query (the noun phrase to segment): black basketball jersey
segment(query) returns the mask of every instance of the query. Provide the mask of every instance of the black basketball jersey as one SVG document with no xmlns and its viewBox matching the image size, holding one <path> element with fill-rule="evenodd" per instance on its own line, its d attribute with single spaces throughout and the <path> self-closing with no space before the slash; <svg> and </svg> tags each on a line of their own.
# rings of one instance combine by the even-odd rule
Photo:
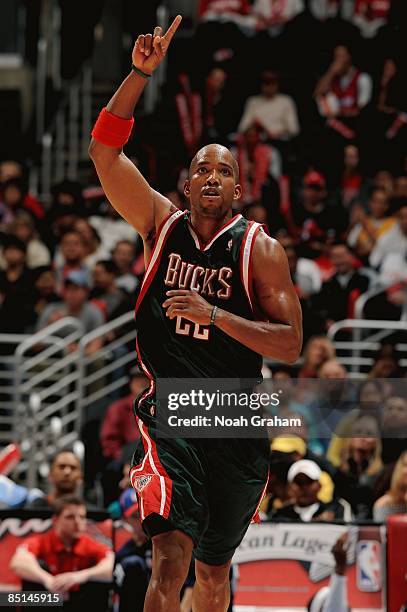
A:
<svg viewBox="0 0 407 612">
<path fill-rule="evenodd" d="M 246 221 L 239 213 L 225 224 L 206 245 L 202 245 L 190 222 L 190 213 L 186 211 L 176 211 L 163 223 L 158 233 L 152 256 L 144 277 L 136 307 L 136 323 L 138 331 L 138 355 L 143 368 L 150 378 L 261 378 L 262 357 L 214 326 L 197 325 L 181 317 L 169 319 L 162 305 L 167 298 L 166 291 L 173 289 L 190 289 L 198 291 L 209 303 L 246 319 L 253 319 L 253 298 L 251 264 L 252 251 L 256 235 L 262 228 L 261 224 Z"/>
</svg>

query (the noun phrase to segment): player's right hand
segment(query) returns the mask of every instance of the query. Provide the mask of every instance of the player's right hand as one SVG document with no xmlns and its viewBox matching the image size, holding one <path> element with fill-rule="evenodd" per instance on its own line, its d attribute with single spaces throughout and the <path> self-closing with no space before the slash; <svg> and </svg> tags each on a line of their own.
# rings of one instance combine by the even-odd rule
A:
<svg viewBox="0 0 407 612">
<path fill-rule="evenodd" d="M 162 28 L 159 26 L 155 27 L 153 34 L 140 35 L 137 39 L 132 54 L 132 59 L 133 65 L 146 74 L 150 74 L 154 71 L 164 58 L 172 39 L 182 20 L 182 16 L 178 15 L 173 22 L 164 35 L 162 35 Z"/>
</svg>

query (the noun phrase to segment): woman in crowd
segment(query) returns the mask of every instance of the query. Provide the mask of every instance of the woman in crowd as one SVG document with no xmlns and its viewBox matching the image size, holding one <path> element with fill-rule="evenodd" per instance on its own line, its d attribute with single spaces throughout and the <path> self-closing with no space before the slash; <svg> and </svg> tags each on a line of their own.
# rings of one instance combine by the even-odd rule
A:
<svg viewBox="0 0 407 612">
<path fill-rule="evenodd" d="M 381 423 L 383 405 L 385 398 L 385 391 L 382 384 L 379 380 L 367 380 L 359 385 L 356 407 L 345 415 L 339 422 L 334 432 L 329 446 L 327 452 L 327 457 L 332 464 L 337 467 L 340 465 L 347 437 L 351 435 L 352 428 L 358 419 L 366 415 L 372 416 L 376 419 L 378 423 Z"/>
<path fill-rule="evenodd" d="M 343 440 L 343 446 L 341 456 L 341 462 L 334 478 L 336 495 L 345 499 L 350 503 L 355 517 L 360 519 L 370 517 L 373 500 L 372 495 L 373 486 L 383 468 L 381 457 L 382 448 L 378 423 L 374 416 L 366 414 L 359 417 L 353 424 L 350 430 L 350 437 Z"/>
<path fill-rule="evenodd" d="M 399 458 L 395 466 L 391 480 L 390 488 L 386 493 L 375 502 L 373 509 L 373 518 L 377 521 L 385 521 L 387 517 L 396 514 L 407 512 L 407 451 L 404 451 Z"/>
</svg>

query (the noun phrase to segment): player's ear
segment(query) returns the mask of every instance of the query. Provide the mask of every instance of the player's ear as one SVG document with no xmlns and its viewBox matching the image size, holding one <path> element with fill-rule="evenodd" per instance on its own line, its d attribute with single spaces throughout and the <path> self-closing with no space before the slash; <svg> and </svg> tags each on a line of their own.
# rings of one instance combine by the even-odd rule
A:
<svg viewBox="0 0 407 612">
<path fill-rule="evenodd" d="M 236 184 L 234 190 L 234 200 L 240 200 L 240 199 L 242 195 L 242 187 L 240 184 Z"/>
<path fill-rule="evenodd" d="M 187 197 L 191 196 L 190 195 L 190 181 L 188 180 L 186 180 L 184 184 L 184 195 Z"/>
</svg>

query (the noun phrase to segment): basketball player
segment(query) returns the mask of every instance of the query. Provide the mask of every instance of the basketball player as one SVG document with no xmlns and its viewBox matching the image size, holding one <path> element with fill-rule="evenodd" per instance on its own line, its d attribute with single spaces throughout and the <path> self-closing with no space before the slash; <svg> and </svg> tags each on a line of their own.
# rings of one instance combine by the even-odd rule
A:
<svg viewBox="0 0 407 612">
<path fill-rule="evenodd" d="M 142 236 L 145 250 L 146 272 L 136 307 L 139 359 L 151 382 L 150 387 L 137 402 L 136 414 L 143 444 L 136 453 L 131 473 L 132 483 L 137 492 L 143 526 L 153 541 L 153 568 L 145 603 L 145 612 L 175 612 L 180 609 L 179 593 L 187 575 L 193 548 L 196 560 L 196 583 L 193 596 L 193 612 L 225 612 L 229 603 L 229 570 L 231 558 L 256 513 L 267 481 L 268 465 L 268 440 L 210 439 L 157 439 L 155 424 L 156 413 L 154 380 L 158 378 L 260 378 L 262 355 L 291 363 L 299 357 L 302 339 L 300 306 L 290 278 L 288 264 L 282 247 L 267 235 L 261 226 L 232 213 L 232 206 L 242 196 L 237 162 L 225 147 L 214 144 L 200 149 L 192 161 L 184 190 L 192 212 L 179 211 L 164 197 L 152 189 L 121 149 L 130 135 L 135 106 L 153 72 L 161 62 L 181 21 L 178 15 L 164 36 L 158 26 L 152 34 L 138 36 L 132 55 L 132 70 L 100 115 L 94 127 L 90 153 L 106 195 L 114 207 Z"/>
</svg>

